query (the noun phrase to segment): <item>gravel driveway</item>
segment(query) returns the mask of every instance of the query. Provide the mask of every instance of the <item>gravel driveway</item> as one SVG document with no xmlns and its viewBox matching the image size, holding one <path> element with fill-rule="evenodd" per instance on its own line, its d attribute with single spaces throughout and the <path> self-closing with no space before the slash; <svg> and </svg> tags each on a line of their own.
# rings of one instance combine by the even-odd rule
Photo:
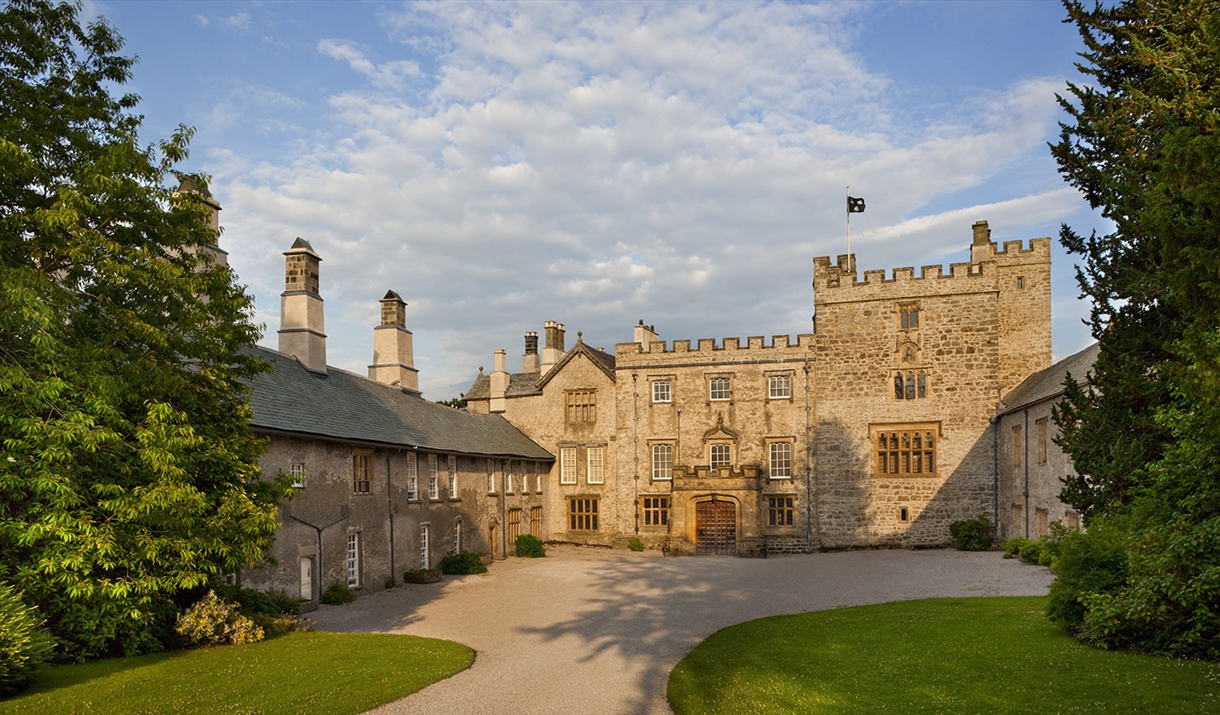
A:
<svg viewBox="0 0 1220 715">
<path fill-rule="evenodd" d="M 722 627 L 765 616 L 926 597 L 1045 595 L 1052 577 L 1048 569 L 1003 559 L 999 553 L 888 550 L 832 553 L 755 559 L 728 557 L 662 558 L 657 554 L 562 546 L 549 549 L 546 559 L 512 559 L 494 563 L 484 575 L 445 578 L 440 584 L 404 586 L 367 596 L 347 606 L 325 606 L 311 614 L 319 630 L 403 633 L 458 641 L 478 651 L 472 668 L 372 712 L 379 714 L 608 715 L 622 713 L 670 713 L 665 696 L 668 673 L 698 642 Z"/>
</svg>

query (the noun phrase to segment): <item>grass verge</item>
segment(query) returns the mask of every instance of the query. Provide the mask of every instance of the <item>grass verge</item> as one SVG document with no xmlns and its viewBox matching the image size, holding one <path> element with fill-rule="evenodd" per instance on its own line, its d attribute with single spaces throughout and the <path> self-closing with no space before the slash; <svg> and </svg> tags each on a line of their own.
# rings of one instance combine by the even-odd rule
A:
<svg viewBox="0 0 1220 715">
<path fill-rule="evenodd" d="M 294 633 L 250 645 L 217 647 L 46 668 L 32 690 L 0 702 L 0 713 L 53 714 L 231 713 L 252 714 L 359 713 L 406 695 L 470 667 L 475 653 L 465 646 L 452 642 L 401 635 L 373 634 L 345 634 L 313 631 Z"/>
<path fill-rule="evenodd" d="M 729 713 L 872 713 L 881 712 L 992 713 L 1191 713 L 1220 712 L 1220 664 L 1177 660 L 1099 650 L 1084 646 L 1047 621 L 1043 596 L 909 601 L 761 619 L 720 630 L 698 645 L 672 672 L 668 684 L 669 703 L 677 715 Z"/>
</svg>

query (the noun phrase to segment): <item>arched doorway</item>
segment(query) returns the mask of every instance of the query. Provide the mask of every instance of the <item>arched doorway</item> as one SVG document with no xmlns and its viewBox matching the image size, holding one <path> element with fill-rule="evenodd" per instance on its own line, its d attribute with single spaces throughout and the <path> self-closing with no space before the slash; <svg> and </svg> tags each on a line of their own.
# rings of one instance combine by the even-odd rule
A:
<svg viewBox="0 0 1220 715">
<path fill-rule="evenodd" d="M 736 505 L 731 501 L 713 499 L 696 503 L 696 554 L 701 555 L 715 554 L 722 555 L 736 555 Z"/>
</svg>

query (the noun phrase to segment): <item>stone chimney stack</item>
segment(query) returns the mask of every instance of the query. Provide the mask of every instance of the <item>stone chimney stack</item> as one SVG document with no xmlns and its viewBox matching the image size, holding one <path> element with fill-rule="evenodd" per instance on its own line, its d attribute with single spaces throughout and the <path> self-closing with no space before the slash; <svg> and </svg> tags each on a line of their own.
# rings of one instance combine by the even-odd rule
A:
<svg viewBox="0 0 1220 715">
<path fill-rule="evenodd" d="M 659 336 L 655 330 L 655 326 L 646 326 L 641 318 L 637 326 L 634 327 L 634 342 L 641 344 L 641 352 L 649 352 L 651 343 L 659 340 Z"/>
<path fill-rule="evenodd" d="M 490 377 L 490 413 L 503 413 L 506 408 L 506 401 L 505 397 L 509 382 L 509 376 L 506 370 L 506 353 L 503 349 L 495 350 L 494 363 L 494 369 Z"/>
<path fill-rule="evenodd" d="M 182 179 L 179 188 L 175 193 L 184 193 L 197 195 L 209 210 L 208 224 L 215 237 L 213 243 L 206 248 L 215 265 L 228 266 L 227 253 L 219 247 L 219 214 L 221 207 L 205 188 L 200 186 L 194 178 L 187 176 Z"/>
<path fill-rule="evenodd" d="M 281 316 L 279 334 L 279 351 L 294 356 L 309 370 L 323 374 L 327 373 L 326 354 L 326 338 L 323 319 L 323 300 L 319 293 L 319 266 L 321 259 L 306 240 L 298 238 L 286 252 L 285 289 L 281 296 Z"/>
<path fill-rule="evenodd" d="M 973 240 L 971 248 L 971 263 L 979 263 L 983 261 L 992 259 L 994 256 L 994 245 L 990 239 L 991 234 L 987 221 L 983 220 L 974 223 L 972 227 L 973 233 Z"/>
<path fill-rule="evenodd" d="M 540 357 L 538 351 L 538 336 L 536 332 L 530 331 L 525 334 L 525 352 L 523 356 L 522 373 L 539 373 L 541 369 L 540 366 Z"/>
<path fill-rule="evenodd" d="M 373 363 L 368 369 L 369 378 L 385 384 L 401 387 L 405 390 L 418 393 L 418 371 L 413 364 L 413 335 L 406 327 L 406 303 L 391 289 L 381 300 L 381 324 L 374 329 L 374 348 Z"/>
<path fill-rule="evenodd" d="M 545 373 L 561 359 L 566 351 L 564 347 L 564 325 L 554 321 L 546 321 L 544 328 L 545 343 L 541 363 L 541 370 Z"/>
</svg>

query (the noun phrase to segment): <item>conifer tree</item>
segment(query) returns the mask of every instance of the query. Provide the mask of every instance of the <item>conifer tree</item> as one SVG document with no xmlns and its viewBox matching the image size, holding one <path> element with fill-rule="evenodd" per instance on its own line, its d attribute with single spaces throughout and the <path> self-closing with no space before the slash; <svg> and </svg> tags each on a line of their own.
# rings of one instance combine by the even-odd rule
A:
<svg viewBox="0 0 1220 715">
<path fill-rule="evenodd" d="M 1087 388 L 1071 380 L 1056 416 L 1064 449 L 1072 456 L 1079 476 L 1066 479 L 1062 498 L 1086 515 L 1090 528 L 1122 531 L 1126 554 L 1122 584 L 1079 601 L 1088 606 L 1077 630 L 1095 643 L 1214 658 L 1220 655 L 1220 499 L 1220 5 L 1206 0 L 1129 0 L 1116 6 L 1087 8 L 1073 0 L 1064 3 L 1086 46 L 1079 68 L 1088 82 L 1069 85 L 1069 97 L 1059 100 L 1071 118 L 1052 150 L 1062 173 L 1115 227 L 1108 235 L 1081 236 L 1064 226 L 1060 240 L 1085 263 L 1077 274 L 1083 293 L 1092 300 L 1091 328 L 1101 348 Z"/>
<path fill-rule="evenodd" d="M 103 19 L 82 28 L 79 6 L 37 0 L 11 0 L 0 11 L 0 578 L 40 611 L 66 659 L 157 649 L 158 628 L 174 594 L 260 559 L 276 528 L 276 503 L 285 492 L 277 483 L 260 481 L 257 460 L 264 446 L 251 432 L 246 381 L 262 367 L 249 350 L 259 333 L 250 320 L 251 298 L 205 248 L 217 241 L 198 193 L 175 192 L 191 132 L 184 127 L 158 147 L 140 147 L 135 96 L 110 94 L 130 78 L 133 60 L 119 55 L 123 40 Z M 190 176 L 190 182 L 205 189 L 204 176 Z"/>
</svg>

